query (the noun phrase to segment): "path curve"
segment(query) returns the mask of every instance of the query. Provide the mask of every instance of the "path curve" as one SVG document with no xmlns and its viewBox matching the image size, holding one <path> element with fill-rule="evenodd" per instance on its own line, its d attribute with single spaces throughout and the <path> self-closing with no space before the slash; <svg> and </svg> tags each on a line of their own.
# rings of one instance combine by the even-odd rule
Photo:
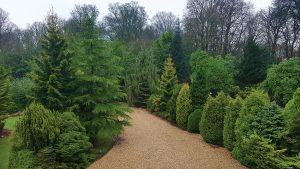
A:
<svg viewBox="0 0 300 169">
<path fill-rule="evenodd" d="M 88 169 L 246 169 L 239 162 L 232 158 L 230 154 L 226 149 L 214 147 L 204 142 L 202 138 L 197 134 L 192 134 L 182 130 L 155 116 L 142 109 L 134 109 L 134 111 L 131 115 L 132 119 L 132 126 L 125 128 L 120 144 L 115 145 L 106 155 L 91 165 Z"/>
</svg>

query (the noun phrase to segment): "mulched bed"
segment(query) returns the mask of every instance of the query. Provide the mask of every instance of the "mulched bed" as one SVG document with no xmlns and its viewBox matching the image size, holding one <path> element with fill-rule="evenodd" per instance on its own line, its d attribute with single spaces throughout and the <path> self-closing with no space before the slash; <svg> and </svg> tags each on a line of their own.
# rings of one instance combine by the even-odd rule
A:
<svg viewBox="0 0 300 169">
<path fill-rule="evenodd" d="M 5 138 L 9 136 L 10 136 L 11 132 L 11 131 L 7 129 L 3 129 L 3 130 L 0 134 L 0 138 Z"/>
</svg>

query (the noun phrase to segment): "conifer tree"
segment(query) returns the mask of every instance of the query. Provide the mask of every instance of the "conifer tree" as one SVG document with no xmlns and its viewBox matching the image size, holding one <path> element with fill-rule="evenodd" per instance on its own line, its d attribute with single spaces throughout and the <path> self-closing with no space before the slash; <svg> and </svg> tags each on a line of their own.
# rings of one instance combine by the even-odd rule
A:
<svg viewBox="0 0 300 169">
<path fill-rule="evenodd" d="M 222 92 L 220 92 L 216 98 L 209 96 L 203 110 L 201 119 L 199 127 L 200 127 L 200 132 L 206 142 L 213 144 L 222 145 L 223 141 L 223 131 L 225 112 L 226 106 L 228 105 L 229 101 L 229 97 L 228 97 Z"/>
<path fill-rule="evenodd" d="M 181 89 L 177 98 L 176 103 L 176 122 L 179 127 L 185 129 L 187 128 L 188 118 L 190 114 L 192 111 L 192 103 L 191 98 L 189 85 L 188 84 L 184 84 Z"/>
<path fill-rule="evenodd" d="M 0 66 L 0 115 L 2 115 L 8 112 L 11 106 L 11 98 L 9 92 L 8 72 L 4 67 Z M 0 134 L 4 126 L 4 120 L 0 118 Z"/>
<path fill-rule="evenodd" d="M 72 97 L 71 97 L 74 86 L 74 72 L 71 67 L 72 54 L 68 50 L 68 45 L 64 36 L 62 29 L 59 25 L 59 20 L 56 14 L 52 11 L 47 17 L 46 32 L 41 40 L 41 45 L 42 51 L 40 57 L 36 59 L 36 65 L 33 72 L 31 76 L 36 85 L 35 92 L 35 99 L 51 110 L 65 110 L 66 108 L 71 106 Z"/>
<path fill-rule="evenodd" d="M 178 78 L 179 82 L 187 82 L 189 79 L 189 71 L 188 58 L 185 53 L 181 35 L 180 24 L 179 18 L 177 21 L 176 30 L 174 36 L 174 37 L 172 40 L 170 53 L 174 61 L 174 65 L 175 65 Z"/>
<path fill-rule="evenodd" d="M 175 68 L 171 57 L 168 57 L 165 62 L 163 72 L 161 78 L 159 82 L 159 87 L 158 91 L 159 101 L 160 105 L 158 110 L 161 111 L 166 111 L 166 106 L 173 93 L 173 90 L 178 81 L 177 78 L 176 74 L 176 70 Z"/>
<path fill-rule="evenodd" d="M 157 72 L 157 68 L 154 63 L 154 59 L 151 54 L 149 50 L 144 49 L 139 53 L 138 60 L 138 69 L 136 73 L 137 73 L 139 83 L 137 101 L 136 105 L 140 107 L 146 108 L 148 99 L 150 97 L 151 93 L 154 93 L 156 89 L 158 78 Z"/>
<path fill-rule="evenodd" d="M 233 151 L 233 155 L 240 161 L 244 164 L 246 164 L 249 162 L 246 157 L 247 153 L 246 145 L 244 143 L 245 138 L 249 137 L 250 134 L 253 133 L 251 128 L 251 124 L 253 123 L 255 118 L 259 112 L 261 112 L 264 108 L 270 104 L 269 99 L 267 95 L 261 91 L 254 90 L 251 93 L 245 100 L 244 102 L 238 118 L 236 122 L 235 132 L 236 136 L 236 142 Z"/>
<path fill-rule="evenodd" d="M 121 91 L 119 83 L 119 74 L 121 73 L 122 67 L 120 67 L 119 58 L 114 55 L 110 48 L 107 48 L 105 43 L 99 38 L 100 36 L 96 23 L 97 17 L 85 15 L 81 26 L 83 31 L 77 36 L 80 40 L 76 49 L 76 62 L 78 66 L 77 74 L 78 76 L 78 84 L 79 88 L 74 102 L 78 105 L 77 113 L 85 126 L 92 141 L 95 141 L 96 136 L 101 128 L 110 126 L 112 129 L 121 130 L 124 125 L 128 125 L 128 115 L 125 113 L 129 111 L 129 109 L 119 102 L 125 97 L 125 94 Z"/>
<path fill-rule="evenodd" d="M 239 83 L 240 83 L 245 86 L 249 85 L 253 85 L 261 82 L 265 79 L 267 70 L 267 66 L 269 61 L 269 54 L 266 49 L 263 48 L 259 46 L 256 43 L 253 36 L 249 36 L 249 37 L 245 46 L 243 59 L 242 60 L 240 67 L 240 73 L 238 76 Z"/>
</svg>

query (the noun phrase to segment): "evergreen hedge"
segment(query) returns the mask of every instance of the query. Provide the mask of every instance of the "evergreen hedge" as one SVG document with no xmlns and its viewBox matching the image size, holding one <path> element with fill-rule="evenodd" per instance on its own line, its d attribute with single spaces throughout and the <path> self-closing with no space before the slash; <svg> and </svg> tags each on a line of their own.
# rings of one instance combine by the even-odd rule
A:
<svg viewBox="0 0 300 169">
<path fill-rule="evenodd" d="M 235 131 L 235 127 L 236 121 L 239 115 L 243 102 L 243 100 L 239 97 L 235 98 L 237 99 L 231 100 L 226 108 L 226 114 L 224 120 L 223 139 L 223 143 L 226 148 L 231 151 L 233 149 L 236 139 Z"/>
<path fill-rule="evenodd" d="M 229 100 L 230 98 L 225 95 L 224 92 L 220 92 L 216 98 L 209 96 L 206 103 L 205 104 L 202 115 L 200 123 L 200 132 L 204 140 L 209 143 L 218 145 L 222 145 L 223 143 L 223 133 L 224 119 L 226 108 L 227 104 L 228 106 Z"/>
<path fill-rule="evenodd" d="M 189 132 L 194 133 L 199 133 L 199 124 L 201 117 L 202 113 L 202 109 L 198 109 L 196 110 L 189 115 L 188 120 L 187 128 Z"/>
</svg>

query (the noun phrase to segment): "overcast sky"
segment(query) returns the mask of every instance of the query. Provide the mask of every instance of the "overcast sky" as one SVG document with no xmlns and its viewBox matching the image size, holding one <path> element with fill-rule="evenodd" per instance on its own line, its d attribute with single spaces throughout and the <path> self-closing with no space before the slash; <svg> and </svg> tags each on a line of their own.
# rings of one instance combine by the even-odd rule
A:
<svg viewBox="0 0 300 169">
<path fill-rule="evenodd" d="M 100 12 L 100 17 L 102 17 L 108 13 L 108 7 L 110 3 L 120 2 L 121 3 L 129 2 L 132 0 L 0 0 L 0 7 L 9 13 L 10 20 L 16 24 L 21 28 L 26 28 L 27 25 L 32 23 L 35 21 L 43 21 L 49 9 L 53 6 L 55 12 L 57 12 L 60 17 L 64 18 L 68 18 L 75 4 L 93 4 L 97 6 Z M 150 18 L 154 15 L 159 11 L 171 11 L 176 15 L 182 17 L 183 13 L 186 6 L 187 0 L 135 0 L 142 6 L 144 6 Z M 268 7 L 271 3 L 271 0 L 247 0 L 252 2 L 257 10 Z"/>
</svg>

